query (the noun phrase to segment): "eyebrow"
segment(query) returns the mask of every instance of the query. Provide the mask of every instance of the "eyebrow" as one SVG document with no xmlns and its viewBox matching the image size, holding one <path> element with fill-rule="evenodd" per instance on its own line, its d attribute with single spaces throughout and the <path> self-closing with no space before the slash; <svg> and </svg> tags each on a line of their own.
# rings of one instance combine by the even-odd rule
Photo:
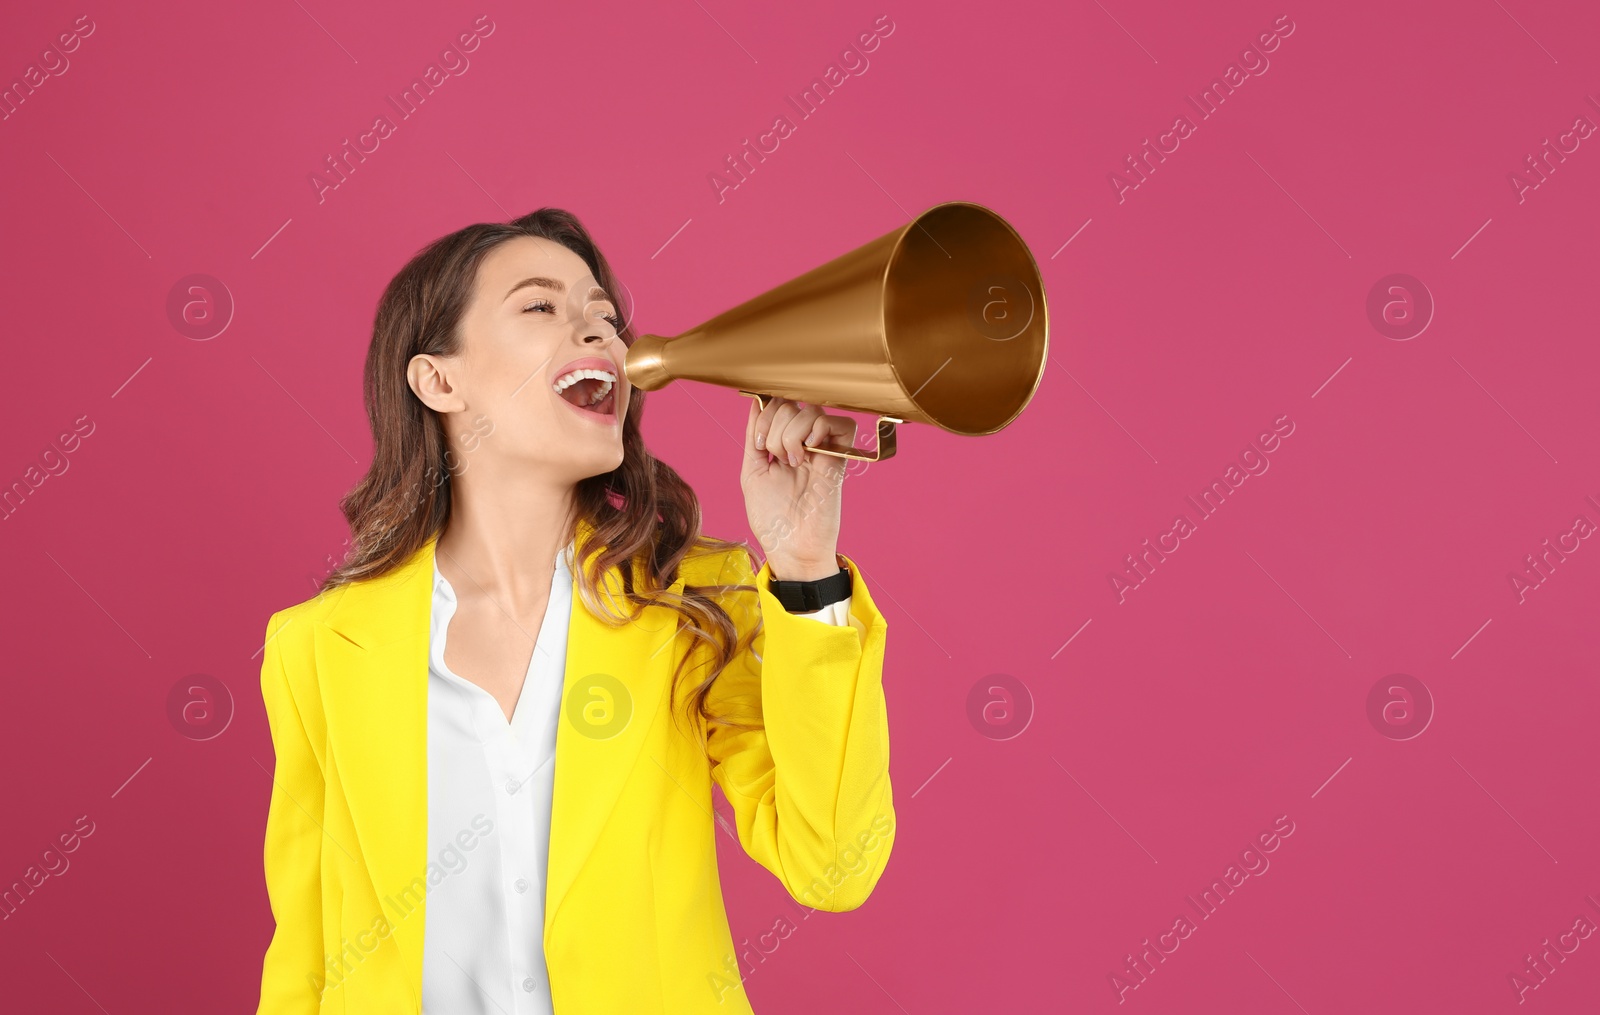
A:
<svg viewBox="0 0 1600 1015">
<path fill-rule="evenodd" d="M 548 289 L 559 295 L 567 290 L 565 284 L 559 280 L 540 276 L 534 276 L 522 280 L 514 285 L 505 296 L 507 300 L 519 290 L 528 287 L 540 287 Z M 607 302 L 615 302 L 602 287 L 595 285 L 590 288 L 590 295 L 599 294 L 600 298 Z"/>
</svg>

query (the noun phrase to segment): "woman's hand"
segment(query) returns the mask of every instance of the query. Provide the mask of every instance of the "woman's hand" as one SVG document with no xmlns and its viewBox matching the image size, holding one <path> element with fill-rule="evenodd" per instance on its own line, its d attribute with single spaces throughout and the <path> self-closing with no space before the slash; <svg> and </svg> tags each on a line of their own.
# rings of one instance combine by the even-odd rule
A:
<svg viewBox="0 0 1600 1015">
<path fill-rule="evenodd" d="M 834 442 L 853 444 L 857 425 L 852 417 L 826 414 L 821 407 L 772 397 L 763 411 L 752 397 L 747 425 L 741 479 L 749 524 L 765 553 L 774 579 L 806 581 L 829 577 L 839 570 L 836 554 L 840 524 L 842 487 L 848 460 L 836 456 L 806 452 L 806 446 Z"/>
</svg>

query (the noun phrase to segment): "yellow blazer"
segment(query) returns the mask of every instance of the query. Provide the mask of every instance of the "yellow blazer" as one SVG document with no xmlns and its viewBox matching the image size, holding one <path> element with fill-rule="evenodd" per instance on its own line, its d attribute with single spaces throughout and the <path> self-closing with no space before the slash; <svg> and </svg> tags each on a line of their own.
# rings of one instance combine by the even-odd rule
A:
<svg viewBox="0 0 1600 1015">
<path fill-rule="evenodd" d="M 734 946 L 720 893 L 711 784 L 718 783 L 733 806 L 741 847 L 808 907 L 838 912 L 860 906 L 874 888 L 890 855 L 895 830 L 882 669 L 887 625 L 852 562 L 852 614 L 865 631 L 788 614 L 768 589 L 769 566 L 752 575 L 746 550 L 687 557 L 676 584 L 754 583 L 759 593 L 728 593 L 722 601 L 742 633 L 764 618 L 763 634 L 714 683 L 711 708 L 760 707 L 766 728 L 748 732 L 713 724 L 704 748 L 669 716 L 668 684 L 678 656 L 693 649 L 692 635 L 677 632 L 677 614 L 653 605 L 626 627 L 608 627 L 574 597 L 556 751 L 543 942 L 556 1015 L 751 1013 L 741 980 L 775 940 Z M 420 1012 L 428 857 L 427 685 L 434 542 L 429 542 L 393 573 L 330 591 L 270 617 L 260 681 L 277 759 L 264 848 L 266 882 L 276 928 L 264 959 L 259 1014 Z M 572 724 L 574 684 L 597 672 L 620 679 L 631 701 L 632 715 L 621 732 L 602 740 Z M 612 568 L 606 586 L 620 589 L 619 568 Z M 704 669 L 696 665 L 683 679 L 697 683 Z M 580 520 L 578 546 L 593 528 Z"/>
</svg>

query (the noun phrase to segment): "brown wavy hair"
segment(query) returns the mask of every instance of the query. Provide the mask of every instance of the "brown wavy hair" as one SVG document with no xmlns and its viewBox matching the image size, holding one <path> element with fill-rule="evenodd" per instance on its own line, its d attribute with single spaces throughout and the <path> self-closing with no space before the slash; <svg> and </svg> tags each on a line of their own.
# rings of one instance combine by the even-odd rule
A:
<svg viewBox="0 0 1600 1015">
<path fill-rule="evenodd" d="M 407 364 L 418 354 L 449 356 L 463 348 L 458 325 L 473 296 L 479 264 L 490 250 L 516 237 L 533 236 L 559 243 L 582 258 L 600 286 L 617 300 L 621 291 L 610 265 L 576 216 L 561 209 L 543 208 L 509 222 L 473 224 L 436 240 L 416 254 L 388 284 L 379 302 L 364 371 L 364 402 L 374 441 L 374 456 L 367 474 L 339 503 L 353 534 L 350 554 L 322 581 L 321 592 L 388 574 L 446 528 L 451 512 L 451 478 L 457 466 L 441 416 L 418 400 L 407 381 Z M 623 424 L 624 461 L 613 471 L 582 480 L 575 486 L 574 509 L 594 526 L 588 545 L 576 548 L 575 588 L 592 613 L 613 627 L 628 623 L 648 604 L 666 605 L 679 615 L 679 632 L 688 631 L 707 656 L 705 675 L 682 697 L 686 713 L 745 729 L 760 726 L 747 718 L 711 714 L 706 702 L 714 680 L 762 629 L 759 620 L 742 641 L 735 623 L 716 597 L 730 592 L 756 594 L 754 584 L 684 586 L 681 596 L 668 590 L 689 553 L 749 547 L 748 543 L 717 539 L 700 533 L 701 513 L 697 495 L 675 470 L 649 453 L 640 434 L 646 393 L 634 388 Z M 613 608 L 612 596 L 600 596 L 602 577 L 612 566 L 619 566 L 628 614 Z M 672 678 L 672 698 L 679 699 L 692 649 L 681 658 Z M 629 347 L 636 337 L 629 309 L 617 304 L 625 322 L 618 334 Z M 575 518 L 568 518 L 565 539 L 575 536 Z M 634 563 L 640 565 L 642 587 L 635 588 Z"/>
</svg>

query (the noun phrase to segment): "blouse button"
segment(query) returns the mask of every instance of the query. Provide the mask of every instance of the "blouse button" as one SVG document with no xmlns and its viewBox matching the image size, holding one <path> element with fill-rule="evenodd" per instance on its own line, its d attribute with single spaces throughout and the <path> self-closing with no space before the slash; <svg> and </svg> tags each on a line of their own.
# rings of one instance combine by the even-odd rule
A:
<svg viewBox="0 0 1600 1015">
<path fill-rule="evenodd" d="M 526 893 L 529 887 L 529 882 L 525 879 L 519 878 L 514 883 L 514 888 L 519 894 Z"/>
<path fill-rule="evenodd" d="M 532 992 L 536 989 L 537 983 L 531 976 L 522 980 L 522 987 L 525 992 Z"/>
<path fill-rule="evenodd" d="M 516 794 L 519 788 L 519 784 L 517 780 L 513 778 L 508 780 L 505 787 L 508 794 Z"/>
</svg>

